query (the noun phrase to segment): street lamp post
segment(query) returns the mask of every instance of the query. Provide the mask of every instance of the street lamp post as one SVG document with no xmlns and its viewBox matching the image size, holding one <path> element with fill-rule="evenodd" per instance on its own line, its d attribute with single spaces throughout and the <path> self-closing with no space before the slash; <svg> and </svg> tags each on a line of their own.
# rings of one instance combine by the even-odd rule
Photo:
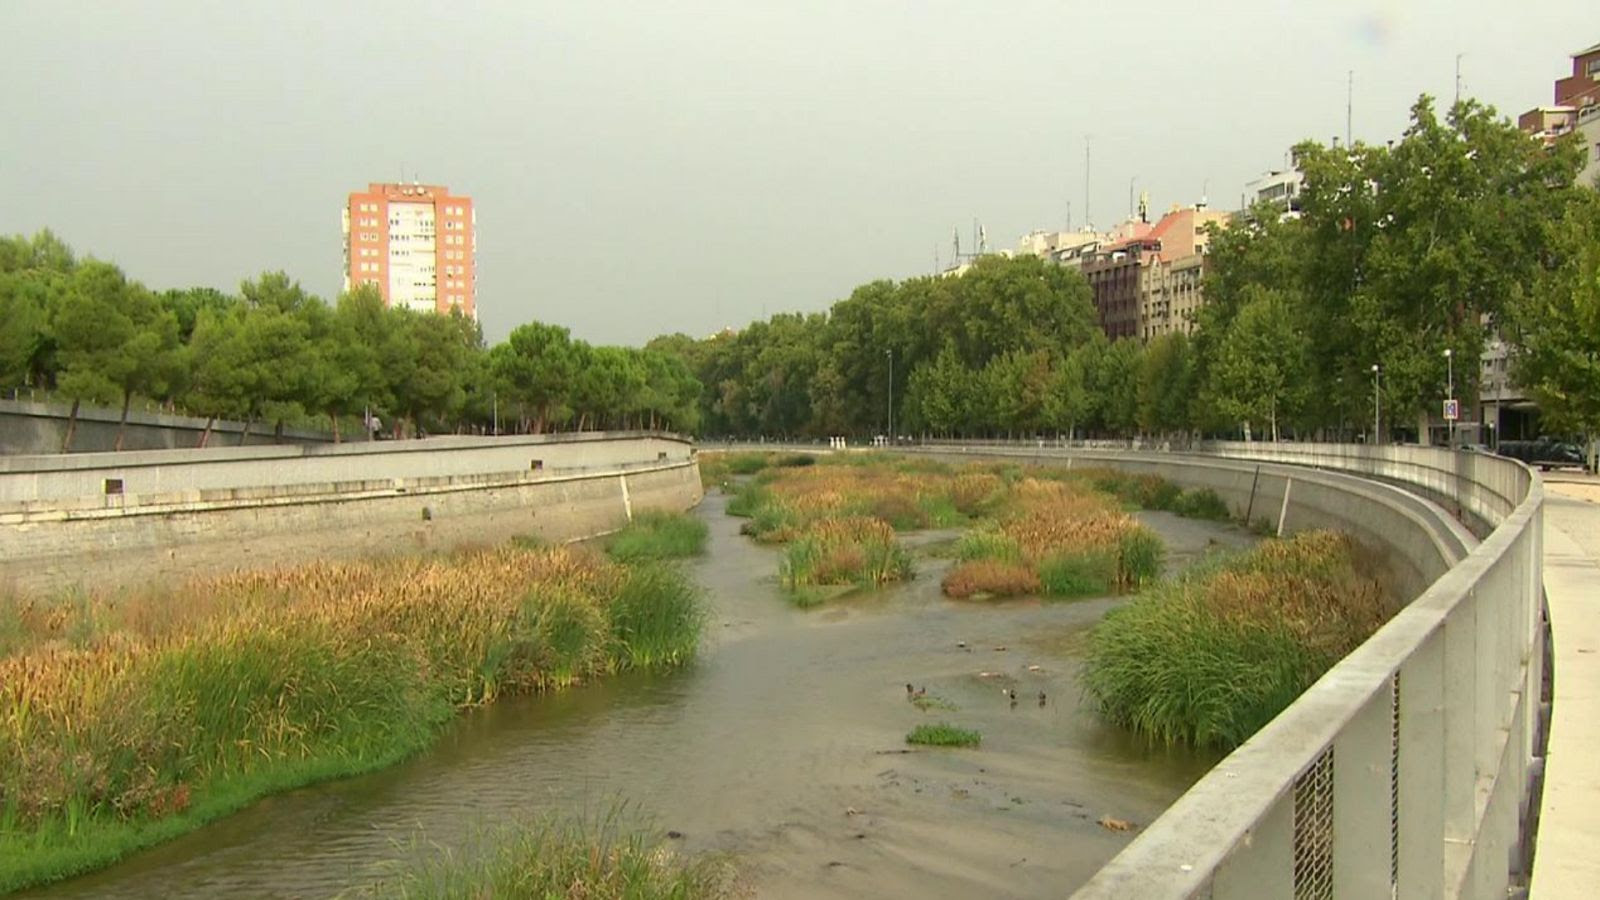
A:
<svg viewBox="0 0 1600 900">
<path fill-rule="evenodd" d="M 1381 403 L 1379 389 L 1381 377 L 1381 365 L 1374 363 L 1371 368 L 1374 379 L 1374 417 L 1373 444 L 1379 443 L 1380 439 L 1381 416 L 1380 411 Z"/>
<path fill-rule="evenodd" d="M 887 411 L 887 428 L 889 445 L 894 446 L 893 409 L 893 351 L 892 348 L 885 350 L 888 361 L 888 388 Z"/>
<path fill-rule="evenodd" d="M 492 390 L 491 394 L 492 400 L 493 435 L 499 436 L 498 411 L 498 405 L 497 390 Z"/>
<path fill-rule="evenodd" d="M 1455 400 L 1453 386 L 1453 352 L 1452 348 L 1445 348 L 1444 353 L 1447 363 L 1447 400 L 1451 402 L 1446 405 L 1453 408 Z M 1453 414 L 1447 417 L 1447 433 L 1448 445 L 1451 450 L 1455 448 L 1454 434 L 1456 417 L 1454 409 L 1447 409 Z"/>
</svg>

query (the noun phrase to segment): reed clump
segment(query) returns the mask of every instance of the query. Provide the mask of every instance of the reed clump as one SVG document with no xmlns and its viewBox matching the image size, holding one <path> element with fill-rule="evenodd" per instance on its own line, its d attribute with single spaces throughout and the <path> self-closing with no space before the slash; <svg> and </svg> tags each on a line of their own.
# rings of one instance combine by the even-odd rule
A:
<svg viewBox="0 0 1600 900">
<path fill-rule="evenodd" d="M 639 514 L 623 529 L 611 537 L 607 543 L 607 552 L 613 559 L 623 562 L 655 561 L 686 558 L 700 555 L 704 552 L 709 530 L 707 524 L 693 515 L 660 511 L 651 511 Z"/>
<path fill-rule="evenodd" d="M 29 624 L 0 663 L 0 891 L 71 874 L 234 809 L 269 791 L 381 767 L 426 745 L 457 710 L 509 694 L 551 690 L 622 669 L 678 665 L 693 656 L 703 621 L 700 598 L 681 572 L 654 565 L 627 567 L 578 548 L 528 549 L 509 547 L 444 556 L 324 563 L 203 580 L 161 598 L 91 598 L 49 611 L 42 602 L 24 613 Z M 160 601 L 184 614 L 149 615 Z"/>
<path fill-rule="evenodd" d="M 1325 530 L 1267 542 L 1248 552 L 1204 563 L 1180 579 L 1163 583 L 1109 614 L 1093 631 L 1085 671 L 1087 689 L 1107 719 L 1158 741 L 1224 749 L 1236 747 L 1294 700 L 1324 672 L 1378 629 L 1396 610 L 1392 597 L 1372 572 L 1376 567 L 1366 551 L 1349 536 Z"/>
<path fill-rule="evenodd" d="M 800 535 L 786 546 L 780 564 L 780 582 L 787 589 L 807 599 L 818 596 L 805 588 L 844 585 L 875 587 L 910 577 L 912 568 L 910 556 L 899 544 L 891 527 L 883 520 L 861 516 L 845 516 L 818 520 L 809 524 Z"/>
<path fill-rule="evenodd" d="M 614 814 L 595 822 L 546 818 L 492 831 L 460 850 L 426 858 L 360 891 L 358 896 L 454 900 L 493 898 L 540 900 L 563 897 L 590 900 L 710 900 L 738 896 L 733 867 L 723 858 L 711 855 L 690 860 L 672 851 L 663 833 L 630 828 Z"/>
<path fill-rule="evenodd" d="M 1041 593 L 1056 597 L 1092 596 L 1135 589 L 1158 574 L 1162 557 L 1160 539 L 1119 508 L 1115 499 L 1081 482 L 1017 477 L 1013 480 L 1001 514 L 990 523 L 963 536 L 956 547 L 960 563 L 948 572 L 942 584 L 945 594 L 958 599 L 979 595 L 1000 596 Z"/>
<path fill-rule="evenodd" d="M 963 728 L 944 723 L 919 724 L 909 732 L 905 739 L 908 744 L 930 746 L 955 747 L 978 747 L 981 742 L 981 733 L 975 730 Z"/>
</svg>

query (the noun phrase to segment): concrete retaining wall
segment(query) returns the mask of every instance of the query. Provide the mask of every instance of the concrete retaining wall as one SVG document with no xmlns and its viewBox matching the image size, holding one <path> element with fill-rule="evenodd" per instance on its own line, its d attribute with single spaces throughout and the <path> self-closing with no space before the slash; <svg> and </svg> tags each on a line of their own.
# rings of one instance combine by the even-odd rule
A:
<svg viewBox="0 0 1600 900">
<path fill-rule="evenodd" d="M 67 429 L 71 404 L 0 399 L 0 455 L 57 454 Z M 205 430 L 206 419 L 130 410 L 123 445 L 125 450 L 140 450 L 196 447 Z M 246 445 L 294 444 L 332 442 L 331 433 L 287 428 L 281 436 L 275 436 L 271 425 L 256 424 L 248 437 L 244 437 L 244 422 L 217 420 L 207 443 L 211 446 L 240 445 L 242 437 Z M 114 449 L 121 415 L 120 409 L 84 406 L 79 411 L 72 452 L 108 452 Z"/>
<path fill-rule="evenodd" d="M 107 480 L 118 482 L 121 497 L 200 491 L 224 491 L 395 479 L 435 478 L 538 471 L 550 473 L 583 468 L 688 460 L 692 445 L 674 436 L 635 432 L 598 433 L 487 437 L 446 436 L 406 441 L 142 451 L 136 452 L 0 457 L 0 513 L 26 505 L 56 509 L 65 504 L 117 505 L 127 503 L 108 491 Z"/>
<path fill-rule="evenodd" d="M 557 442 L 519 440 L 506 447 L 443 446 L 436 455 L 413 447 L 429 442 L 407 442 L 399 460 L 378 453 L 333 455 L 340 467 L 364 461 L 380 471 L 458 469 L 474 460 L 489 466 L 503 465 L 504 453 L 526 454 L 530 445 L 569 464 L 563 468 L 381 478 L 116 495 L 16 503 L 0 507 L 0 588 L 26 592 L 78 587 L 89 589 L 131 588 L 231 569 L 280 565 L 312 559 L 487 545 L 522 535 L 555 542 L 600 535 L 621 527 L 637 512 L 648 510 L 684 511 L 702 497 L 697 463 L 687 442 L 663 436 L 640 435 Z M 145 483 L 183 482 L 182 464 L 149 465 Z M 229 467 L 212 462 L 197 466 L 209 478 Z M 242 471 L 257 472 L 271 460 L 246 460 Z"/>
</svg>

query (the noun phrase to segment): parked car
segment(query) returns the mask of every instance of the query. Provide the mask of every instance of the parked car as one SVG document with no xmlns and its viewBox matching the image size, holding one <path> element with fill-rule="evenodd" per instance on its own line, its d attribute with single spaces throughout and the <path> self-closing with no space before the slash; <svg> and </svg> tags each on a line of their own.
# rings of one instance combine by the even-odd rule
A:
<svg viewBox="0 0 1600 900">
<path fill-rule="evenodd" d="M 1500 455 L 1516 459 L 1545 471 L 1555 468 L 1584 467 L 1585 461 L 1581 448 L 1572 443 L 1542 437 L 1534 440 L 1501 440 L 1496 451 Z"/>
</svg>

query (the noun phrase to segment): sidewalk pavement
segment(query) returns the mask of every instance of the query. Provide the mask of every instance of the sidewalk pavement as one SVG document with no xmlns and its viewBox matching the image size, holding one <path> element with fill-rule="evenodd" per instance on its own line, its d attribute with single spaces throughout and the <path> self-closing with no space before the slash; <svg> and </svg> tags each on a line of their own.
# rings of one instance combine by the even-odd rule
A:
<svg viewBox="0 0 1600 900">
<path fill-rule="evenodd" d="M 1559 900 L 1596 897 L 1600 884 L 1600 477 L 1553 472 L 1545 478 L 1544 541 L 1544 577 L 1551 624 L 1554 696 L 1539 827 L 1530 894 L 1532 900 Z"/>
</svg>

